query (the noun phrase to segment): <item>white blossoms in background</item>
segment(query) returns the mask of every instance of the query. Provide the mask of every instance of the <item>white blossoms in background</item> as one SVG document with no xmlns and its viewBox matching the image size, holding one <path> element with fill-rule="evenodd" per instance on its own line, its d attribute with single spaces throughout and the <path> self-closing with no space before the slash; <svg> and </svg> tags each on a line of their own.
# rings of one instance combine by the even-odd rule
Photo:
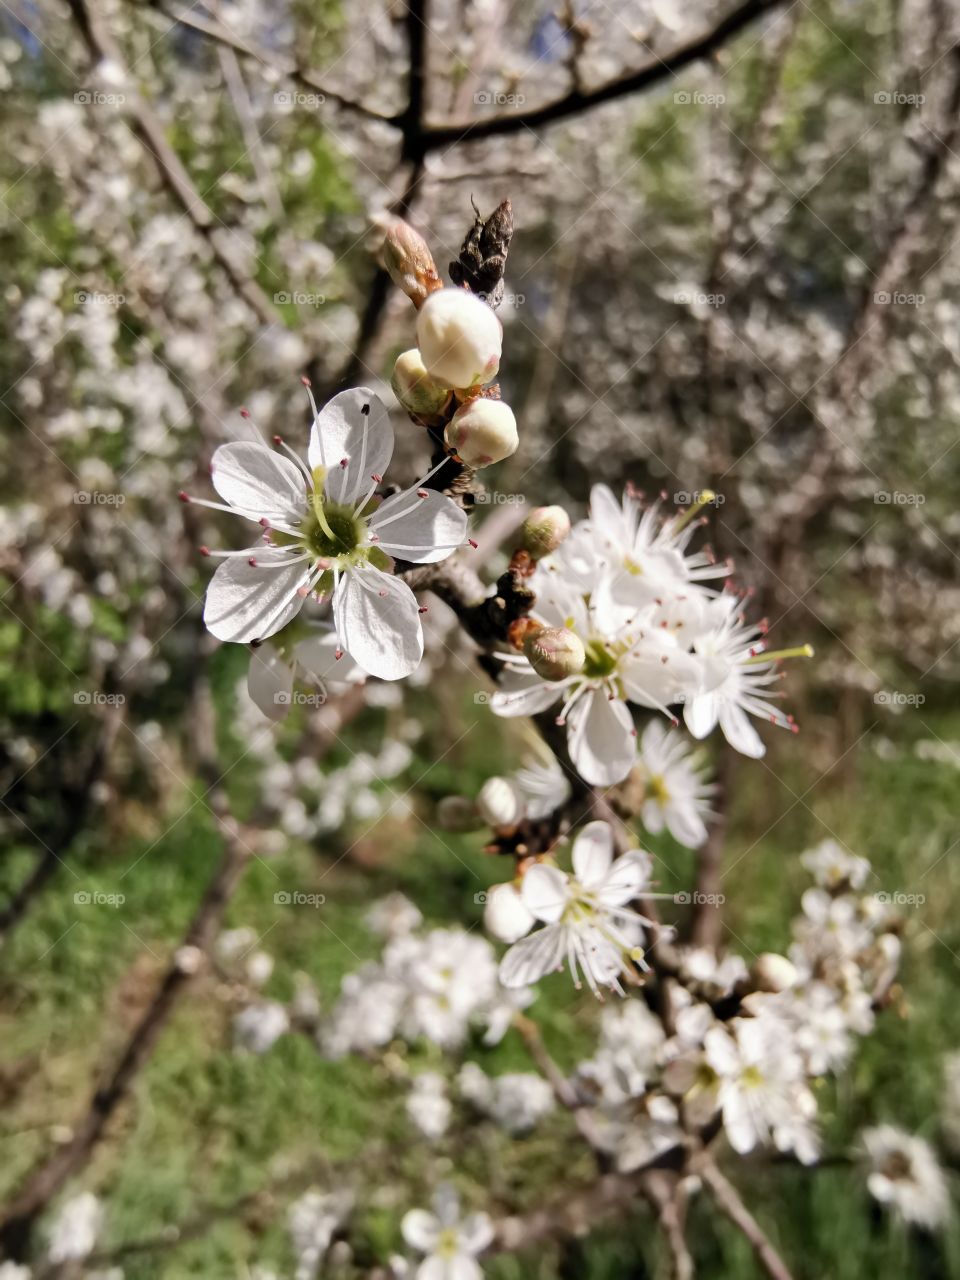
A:
<svg viewBox="0 0 960 1280">
<path fill-rule="evenodd" d="M 48 1259 L 53 1264 L 63 1264 L 84 1259 L 93 1251 L 103 1225 L 104 1210 L 100 1201 L 93 1193 L 85 1192 L 66 1201 L 59 1210 L 51 1229 Z"/>
<path fill-rule="evenodd" d="M 931 1230 L 942 1225 L 950 1214 L 950 1200 L 945 1176 L 930 1145 L 921 1138 L 908 1134 L 891 1124 L 863 1130 L 862 1137 L 870 1167 L 867 1183 L 870 1193 L 876 1200 L 896 1213 L 905 1221 Z"/>
<path fill-rule="evenodd" d="M 429 1140 L 434 1141 L 443 1136 L 448 1129 L 452 1113 L 452 1105 L 446 1093 L 446 1082 L 439 1073 L 428 1071 L 419 1074 L 413 1078 L 406 1105 L 407 1114 L 418 1130 Z"/>
<path fill-rule="evenodd" d="M 579 988 L 581 968 L 591 990 L 599 997 L 603 986 L 624 994 L 621 977 L 632 978 L 634 964 L 643 964 L 643 926 L 650 923 L 626 905 L 648 889 L 651 858 L 639 850 L 631 850 L 614 860 L 613 834 L 607 823 L 598 820 L 585 826 L 574 842 L 572 854 L 573 875 L 541 862 L 531 866 L 523 877 L 521 893 L 523 905 L 544 927 L 515 943 L 505 955 L 500 967 L 500 980 L 506 988 L 528 985 L 567 963 L 575 985 Z"/>
<path fill-rule="evenodd" d="M 426 1256 L 415 1272 L 416 1280 L 479 1280 L 483 1273 L 475 1258 L 493 1242 L 494 1235 L 493 1223 L 486 1213 L 476 1213 L 461 1217 L 458 1198 L 452 1188 L 443 1185 L 434 1196 L 434 1212 L 418 1209 L 409 1211 L 402 1220 L 401 1231 L 408 1246 Z"/>
<path fill-rule="evenodd" d="M 643 732 L 639 747 L 638 768 L 644 790 L 641 820 L 647 831 L 658 835 L 665 827 L 677 841 L 691 848 L 699 847 L 708 837 L 704 818 L 710 814 L 710 798 L 714 789 L 706 780 L 707 774 L 703 761 L 692 749 L 681 733 L 667 729 L 660 720 L 652 720 Z"/>
<path fill-rule="evenodd" d="M 418 486 L 377 502 L 375 496 L 393 452 L 394 438 L 386 409 L 372 392 L 362 388 L 339 393 L 319 413 L 310 397 L 314 413 L 306 463 L 284 444 L 288 457 L 257 441 L 233 442 L 216 449 L 211 466 L 212 482 L 225 503 L 202 503 L 238 515 L 263 529 L 261 541 L 240 552 L 213 553 L 224 557 L 208 587 L 204 615 L 206 626 L 220 640 L 244 643 L 267 639 L 293 620 L 310 594 L 331 598 L 337 643 L 370 675 L 397 680 L 417 668 L 424 648 L 418 603 L 409 586 L 391 573 L 393 556 L 421 564 L 440 561 L 465 542 L 467 516 L 448 496 Z"/>
<path fill-rule="evenodd" d="M 814 1124 L 817 1110 L 816 1101 L 806 1083 L 802 1060 L 777 1018 L 737 1018 L 722 1026 L 711 1027 L 704 1039 L 705 1059 L 717 1078 L 717 1098 L 727 1139 L 740 1155 L 772 1142 L 779 1151 L 793 1151 L 802 1163 L 814 1163 L 818 1156 L 818 1144 Z"/>
</svg>

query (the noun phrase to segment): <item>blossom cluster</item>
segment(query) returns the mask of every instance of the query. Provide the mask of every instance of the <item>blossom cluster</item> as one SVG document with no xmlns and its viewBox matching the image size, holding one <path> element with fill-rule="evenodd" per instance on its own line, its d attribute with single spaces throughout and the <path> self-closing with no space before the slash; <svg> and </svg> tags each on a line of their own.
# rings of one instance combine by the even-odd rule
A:
<svg viewBox="0 0 960 1280">
<path fill-rule="evenodd" d="M 682 706 L 686 727 L 695 738 L 703 739 L 718 725 L 733 748 L 751 757 L 763 756 L 765 747 L 749 715 L 792 729 L 794 720 L 777 706 L 778 659 L 810 650 L 765 652 L 764 626 L 747 623 L 739 596 L 709 586 L 731 572 L 705 551 L 689 551 L 698 503 L 675 514 L 664 514 L 659 502 L 647 507 L 628 489 L 619 503 L 604 484 L 592 489 L 589 512 L 550 553 L 539 560 L 528 584 L 537 600 L 517 650 L 500 654 L 507 668 L 490 705 L 503 716 L 529 716 L 558 707 L 557 722 L 567 726 L 567 748 L 577 770 L 586 782 L 607 787 L 625 779 L 637 762 L 637 738 L 631 706 L 656 710 L 677 721 L 670 708 Z"/>
</svg>

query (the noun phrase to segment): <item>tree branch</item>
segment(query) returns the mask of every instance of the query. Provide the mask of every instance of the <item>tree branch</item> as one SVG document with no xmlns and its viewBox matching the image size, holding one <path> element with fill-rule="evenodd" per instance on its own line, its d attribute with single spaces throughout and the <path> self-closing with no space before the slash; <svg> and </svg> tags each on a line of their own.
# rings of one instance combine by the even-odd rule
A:
<svg viewBox="0 0 960 1280">
<path fill-rule="evenodd" d="M 162 182 L 209 245 L 216 259 L 235 289 L 263 324 L 272 325 L 280 322 L 280 317 L 266 293 L 239 265 L 222 243 L 222 233 L 226 231 L 201 195 L 166 137 L 163 126 L 146 99 L 136 88 L 123 59 L 123 52 L 87 0 L 66 0 L 92 61 L 96 64 L 107 60 L 120 68 L 127 86 L 125 91 L 132 120 L 131 128 L 153 160 Z"/>
<path fill-rule="evenodd" d="M 744 1203 L 736 1189 L 722 1173 L 709 1155 L 705 1155 L 696 1163 L 696 1170 L 711 1192 L 718 1207 L 748 1240 L 759 1262 L 771 1280 L 793 1280 L 791 1273 L 770 1241 Z"/>
</svg>

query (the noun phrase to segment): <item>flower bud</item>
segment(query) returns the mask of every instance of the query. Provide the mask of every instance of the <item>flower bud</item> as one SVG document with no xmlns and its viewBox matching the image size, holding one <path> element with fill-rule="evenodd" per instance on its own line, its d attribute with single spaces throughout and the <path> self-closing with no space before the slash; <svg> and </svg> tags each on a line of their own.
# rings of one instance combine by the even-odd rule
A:
<svg viewBox="0 0 960 1280">
<path fill-rule="evenodd" d="M 404 352 L 397 358 L 391 378 L 391 386 L 401 405 L 408 413 L 421 417 L 433 417 L 442 411 L 451 397 L 451 390 L 441 386 L 426 372 L 419 350 L 414 348 Z"/>
<path fill-rule="evenodd" d="M 386 236 L 383 249 L 384 264 L 392 280 L 411 300 L 417 308 L 421 307 L 432 292 L 443 288 L 430 250 L 422 236 L 409 224 L 398 218 L 392 222 Z"/>
<path fill-rule="evenodd" d="M 585 661 L 585 649 L 578 636 L 567 628 L 545 628 L 529 636 L 524 643 L 524 653 L 536 673 L 547 681 L 560 681 L 581 671 Z"/>
<path fill-rule="evenodd" d="M 482 818 L 494 828 L 515 826 L 523 817 L 525 808 L 523 799 L 516 787 L 507 779 L 495 775 L 485 782 L 477 798 L 476 806 Z"/>
<path fill-rule="evenodd" d="M 756 958 L 752 967 L 752 975 L 754 982 L 759 990 L 771 993 L 780 993 L 792 987 L 798 979 L 797 970 L 790 960 L 778 953 L 764 953 Z"/>
<path fill-rule="evenodd" d="M 536 559 L 544 557 L 557 549 L 569 534 L 571 525 L 569 516 L 562 507 L 555 505 L 536 508 L 528 515 L 521 528 L 521 546 Z"/>
<path fill-rule="evenodd" d="M 435 815 L 438 826 L 443 830 L 462 833 L 476 830 L 483 825 L 483 819 L 479 813 L 475 804 L 467 798 L 456 795 L 449 795 L 442 798 L 436 806 Z"/>
<path fill-rule="evenodd" d="M 481 397 L 468 401 L 460 406 L 445 429 L 445 441 L 466 465 L 477 468 L 501 461 L 515 452 L 519 443 L 515 417 L 510 407 L 501 401 Z"/>
<path fill-rule="evenodd" d="M 524 903 L 516 885 L 510 882 L 493 885 L 487 892 L 483 918 L 485 928 L 490 935 L 503 943 L 512 944 L 527 934 L 534 923 L 534 917 Z"/>
<path fill-rule="evenodd" d="M 432 293 L 420 309 L 417 324 L 417 341 L 425 366 L 432 377 L 447 387 L 463 389 L 488 382 L 497 374 L 501 355 L 502 327 L 492 310 L 475 295 L 461 289 L 443 288 Z"/>
</svg>

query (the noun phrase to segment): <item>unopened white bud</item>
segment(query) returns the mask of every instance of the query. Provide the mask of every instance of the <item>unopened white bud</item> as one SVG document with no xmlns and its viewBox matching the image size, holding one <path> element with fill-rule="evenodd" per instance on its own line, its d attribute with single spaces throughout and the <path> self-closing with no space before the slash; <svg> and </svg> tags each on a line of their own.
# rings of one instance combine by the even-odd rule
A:
<svg viewBox="0 0 960 1280">
<path fill-rule="evenodd" d="M 780 993 L 794 986 L 798 978 L 797 970 L 791 961 L 784 956 L 776 953 L 762 953 L 754 962 L 752 969 L 752 977 L 759 990 L 771 993 Z"/>
<path fill-rule="evenodd" d="M 440 386 L 427 372 L 418 349 L 412 348 L 397 357 L 391 379 L 391 386 L 401 405 L 408 413 L 425 417 L 437 415 L 444 409 L 452 394 L 448 388 Z"/>
<path fill-rule="evenodd" d="M 521 546 L 537 559 L 549 554 L 557 549 L 569 534 L 571 525 L 569 515 L 561 506 L 553 505 L 534 509 L 525 520 L 521 529 Z"/>
<path fill-rule="evenodd" d="M 488 891 L 484 911 L 484 927 L 491 936 L 506 944 L 512 944 L 527 934 L 534 923 L 534 917 L 525 904 L 515 883 L 509 882 L 492 886 Z"/>
<path fill-rule="evenodd" d="M 442 798 L 437 804 L 435 814 L 437 823 L 443 830 L 462 833 L 475 830 L 483 825 L 483 820 L 474 803 L 465 797 L 454 795 L 450 795 Z"/>
<path fill-rule="evenodd" d="M 443 288 L 430 294 L 419 311 L 417 323 L 417 341 L 426 369 L 433 378 L 449 388 L 463 389 L 489 382 L 498 372 L 502 346 L 502 327 L 492 310 L 476 296 L 461 289 Z"/>
<path fill-rule="evenodd" d="M 515 453 L 519 443 L 516 420 L 511 409 L 504 402 L 480 397 L 469 401 L 460 406 L 445 429 L 446 444 L 455 450 L 459 458 L 470 467 L 478 468 L 498 462 Z"/>
<path fill-rule="evenodd" d="M 586 656 L 583 644 L 574 632 L 565 628 L 545 628 L 530 635 L 524 643 L 524 653 L 536 673 L 547 681 L 559 681 L 579 673 L 583 668 Z"/>
<path fill-rule="evenodd" d="M 483 819 L 494 828 L 514 826 L 523 818 L 525 808 L 523 799 L 517 788 L 508 779 L 496 776 L 488 779 L 484 784 L 477 798 L 476 807 Z"/>
</svg>

